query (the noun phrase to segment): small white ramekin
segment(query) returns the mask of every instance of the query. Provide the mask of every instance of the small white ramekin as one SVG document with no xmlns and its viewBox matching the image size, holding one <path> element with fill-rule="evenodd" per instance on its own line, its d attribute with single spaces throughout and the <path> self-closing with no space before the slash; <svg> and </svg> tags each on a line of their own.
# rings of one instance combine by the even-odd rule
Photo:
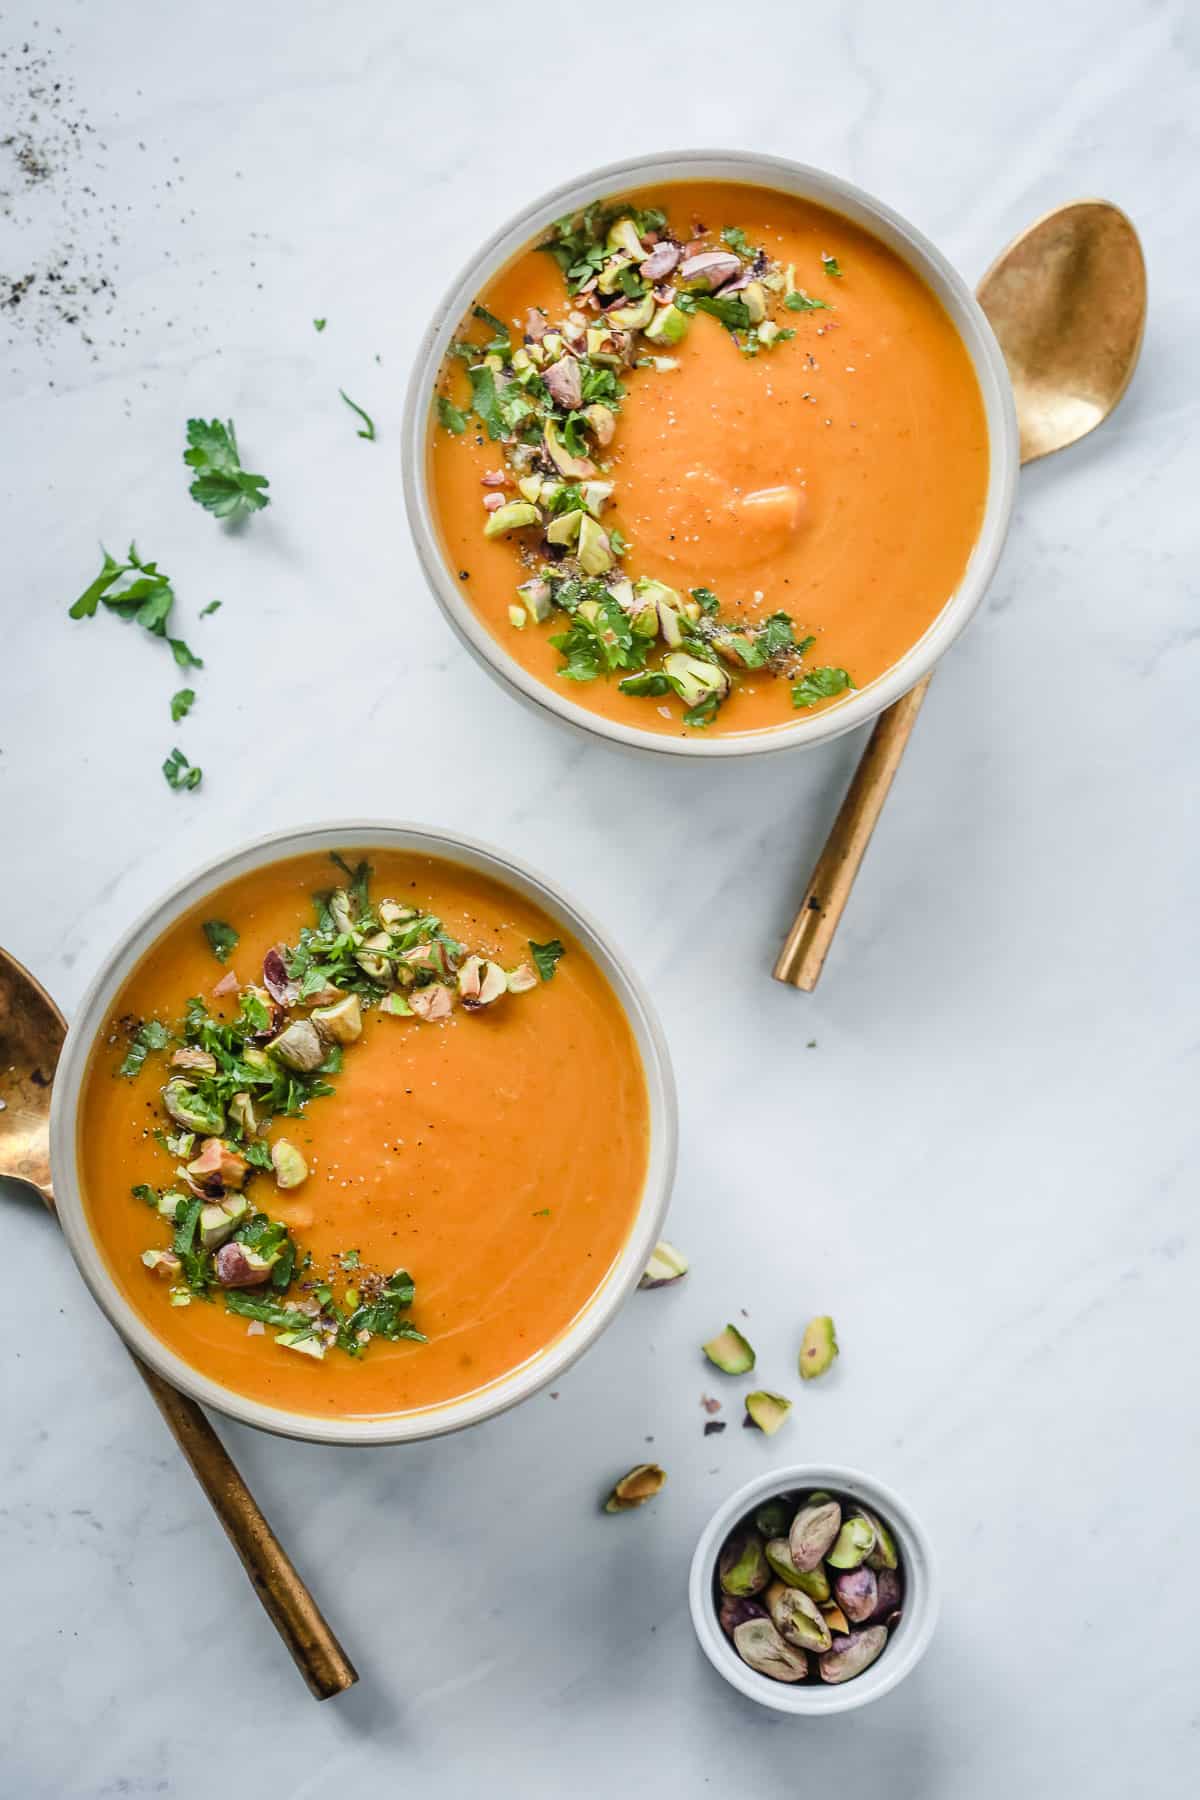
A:
<svg viewBox="0 0 1200 1800">
<path fill-rule="evenodd" d="M 614 743 L 670 755 L 705 758 L 755 755 L 824 743 L 869 721 L 921 680 L 955 640 L 981 602 L 1001 552 L 1013 508 L 1019 464 L 1019 443 L 1011 386 L 1003 356 L 980 305 L 955 269 L 932 243 L 900 215 L 855 185 L 817 168 L 768 155 L 728 150 L 663 152 L 603 167 L 561 186 L 525 207 L 482 246 L 439 302 L 416 355 L 407 394 L 402 439 L 405 502 L 419 560 L 444 616 L 473 657 L 500 683 L 543 714 Z M 434 383 L 451 340 L 473 301 L 499 270 L 557 219 L 596 200 L 681 180 L 731 182 L 763 186 L 816 202 L 854 221 L 890 247 L 920 275 L 947 311 L 969 354 L 983 397 L 989 441 L 990 471 L 983 523 L 961 582 L 920 640 L 881 677 L 833 707 L 745 735 L 664 735 L 614 722 L 575 704 L 565 690 L 526 672 L 476 614 L 448 565 L 440 543 L 428 478 L 428 445 L 433 424 Z"/>
<path fill-rule="evenodd" d="M 591 918 L 557 888 L 523 864 L 482 844 L 428 827 L 358 820 L 303 827 L 266 836 L 204 866 L 177 886 L 130 928 L 102 965 L 68 1031 L 53 1085 L 50 1135 L 56 1211 L 75 1260 L 96 1301 L 131 1348 L 177 1389 L 241 1422 L 290 1437 L 335 1444 L 395 1443 L 442 1435 L 496 1415 L 554 1381 L 593 1344 L 637 1284 L 660 1233 L 669 1200 L 676 1159 L 677 1121 L 674 1083 L 666 1044 L 648 997 L 619 952 Z M 610 982 L 633 1033 L 646 1080 L 650 1122 L 649 1162 L 636 1217 L 626 1243 L 591 1301 L 560 1338 L 504 1377 L 456 1401 L 419 1411 L 364 1418 L 325 1418 L 267 1405 L 227 1388 L 181 1358 L 149 1328 L 120 1291 L 93 1236 L 80 1191 L 76 1137 L 80 1092 L 93 1042 L 110 1017 L 114 997 L 144 954 L 172 923 L 218 887 L 253 870 L 304 853 L 384 848 L 444 858 L 499 880 L 544 909 L 578 939 Z"/>
<path fill-rule="evenodd" d="M 702 1533 L 692 1560 L 689 1581 L 689 1602 L 694 1627 L 702 1649 L 716 1670 L 747 1697 L 779 1712 L 801 1717 L 821 1716 L 856 1709 L 892 1690 L 916 1665 L 928 1647 L 937 1622 L 941 1594 L 930 1544 L 922 1526 L 907 1504 L 889 1488 L 859 1471 L 831 1466 L 802 1464 L 775 1470 L 747 1483 L 719 1507 Z M 717 1562 L 726 1537 L 745 1515 L 771 1498 L 787 1493 L 820 1490 L 848 1495 L 882 1518 L 894 1535 L 905 1581 L 901 1620 L 877 1661 L 861 1674 L 841 1685 L 779 1683 L 744 1664 L 721 1628 L 714 1593 Z"/>
</svg>

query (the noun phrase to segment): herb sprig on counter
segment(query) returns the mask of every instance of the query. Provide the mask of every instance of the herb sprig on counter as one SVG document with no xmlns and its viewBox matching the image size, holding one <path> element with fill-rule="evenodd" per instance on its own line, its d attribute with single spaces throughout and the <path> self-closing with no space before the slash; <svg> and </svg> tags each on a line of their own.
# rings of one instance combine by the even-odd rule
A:
<svg viewBox="0 0 1200 1800">
<path fill-rule="evenodd" d="M 236 519 L 266 507 L 270 502 L 265 490 L 270 484 L 266 477 L 245 471 L 241 465 L 233 421 L 189 419 L 186 428 L 188 448 L 183 454 L 184 463 L 198 472 L 189 487 L 189 494 L 196 502 L 219 519 Z"/>
</svg>

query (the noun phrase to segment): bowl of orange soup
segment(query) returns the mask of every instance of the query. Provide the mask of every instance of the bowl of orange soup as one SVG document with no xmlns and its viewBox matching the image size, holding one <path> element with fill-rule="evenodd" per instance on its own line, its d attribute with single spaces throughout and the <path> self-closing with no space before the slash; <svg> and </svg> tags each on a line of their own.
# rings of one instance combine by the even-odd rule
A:
<svg viewBox="0 0 1200 1800">
<path fill-rule="evenodd" d="M 319 1442 L 392 1442 L 440 1434 L 488 1417 L 550 1383 L 598 1336 L 643 1272 L 665 1213 L 675 1159 L 675 1103 L 667 1051 L 646 997 L 613 946 L 577 907 L 534 873 L 493 850 L 431 829 L 365 823 L 298 830 L 261 840 L 199 871 L 142 918 L 110 956 L 69 1031 L 54 1086 L 51 1135 L 57 1209 L 74 1256 L 94 1296 L 133 1349 L 178 1388 L 244 1422 Z"/>
<path fill-rule="evenodd" d="M 485 668 L 539 710 L 623 744 L 684 755 L 741 755 L 823 742 L 876 715 L 929 671 L 978 606 L 1002 548 L 1013 501 L 1019 452 L 1010 386 L 1000 351 L 976 299 L 938 250 L 894 211 L 840 178 L 774 157 L 698 150 L 612 165 L 533 202 L 479 251 L 440 303 L 416 359 L 403 434 L 406 500 L 419 557 L 447 620 Z"/>
</svg>

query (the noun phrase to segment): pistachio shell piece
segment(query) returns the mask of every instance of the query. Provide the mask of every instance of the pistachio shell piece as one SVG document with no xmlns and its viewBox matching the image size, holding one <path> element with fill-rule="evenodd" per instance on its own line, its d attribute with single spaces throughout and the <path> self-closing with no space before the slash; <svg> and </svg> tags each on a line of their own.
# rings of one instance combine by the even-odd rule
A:
<svg viewBox="0 0 1200 1800">
<path fill-rule="evenodd" d="M 876 1610 L 878 1602 L 878 1587 L 876 1573 L 864 1564 L 853 1569 L 840 1571 L 835 1576 L 833 1583 L 834 1594 L 840 1607 L 852 1624 L 864 1623 L 872 1617 Z"/>
<path fill-rule="evenodd" d="M 726 1542 L 721 1551 L 718 1563 L 719 1584 L 724 1593 L 739 1597 L 749 1596 L 762 1592 L 769 1585 L 771 1573 L 765 1557 L 763 1541 L 754 1531 L 736 1531 Z"/>
<path fill-rule="evenodd" d="M 821 1679 L 828 1684 L 839 1684 L 860 1674 L 876 1660 L 886 1645 L 888 1634 L 887 1628 L 879 1624 L 848 1636 L 835 1638 L 831 1650 L 820 1657 L 818 1666 Z"/>
<path fill-rule="evenodd" d="M 733 1324 L 727 1324 L 723 1330 L 702 1346 L 704 1353 L 713 1364 L 726 1373 L 736 1375 L 747 1373 L 754 1368 L 756 1359 L 753 1348 Z"/>
<path fill-rule="evenodd" d="M 824 1652 L 831 1648 L 832 1636 L 829 1626 L 816 1602 L 801 1590 L 777 1580 L 767 1589 L 764 1598 L 770 1617 L 777 1630 L 785 1640 L 803 1649 Z"/>
<path fill-rule="evenodd" d="M 665 1471 L 657 1464 L 650 1463 L 636 1466 L 616 1482 L 604 1505 L 604 1510 L 613 1513 L 632 1509 L 641 1505 L 659 1493 L 667 1480 Z"/>
<path fill-rule="evenodd" d="M 827 1553 L 826 1559 L 831 1567 L 840 1570 L 848 1570 L 856 1568 L 865 1561 L 875 1546 L 876 1538 L 874 1527 L 862 1513 L 856 1513 L 843 1523 L 833 1548 Z"/>
<path fill-rule="evenodd" d="M 768 1563 L 777 1578 L 789 1586 L 802 1590 L 817 1602 L 822 1603 L 830 1599 L 831 1590 L 823 1565 L 819 1564 L 813 1571 L 797 1571 L 792 1561 L 788 1539 L 780 1537 L 768 1541 L 764 1549 Z"/>
<path fill-rule="evenodd" d="M 651 1289 L 671 1284 L 683 1278 L 689 1270 L 688 1258 L 666 1240 L 658 1241 L 638 1285 L 642 1289 Z"/>
<path fill-rule="evenodd" d="M 798 1512 L 792 1522 L 789 1534 L 789 1549 L 794 1566 L 801 1573 L 811 1572 L 817 1568 L 836 1539 L 841 1525 L 841 1506 L 835 1499 L 815 1504 L 809 1503 Z"/>
<path fill-rule="evenodd" d="M 734 1646 L 743 1661 L 758 1672 L 775 1680 L 792 1683 L 805 1679 L 808 1667 L 807 1658 L 803 1651 L 785 1642 L 768 1618 L 750 1620 L 736 1627 L 733 1633 Z"/>
<path fill-rule="evenodd" d="M 766 1435 L 774 1435 L 782 1426 L 790 1412 L 792 1403 L 783 1396 L 764 1390 L 760 1390 L 747 1395 L 745 1404 L 748 1419 Z"/>
<path fill-rule="evenodd" d="M 850 1632 L 850 1625 L 843 1612 L 836 1602 L 832 1600 L 822 1606 L 821 1610 L 832 1632 L 848 1636 Z"/>
<path fill-rule="evenodd" d="M 814 1379 L 828 1370 L 839 1351 L 833 1320 L 830 1316 L 824 1315 L 810 1320 L 803 1335 L 798 1365 L 801 1378 L 805 1380 Z"/>
</svg>

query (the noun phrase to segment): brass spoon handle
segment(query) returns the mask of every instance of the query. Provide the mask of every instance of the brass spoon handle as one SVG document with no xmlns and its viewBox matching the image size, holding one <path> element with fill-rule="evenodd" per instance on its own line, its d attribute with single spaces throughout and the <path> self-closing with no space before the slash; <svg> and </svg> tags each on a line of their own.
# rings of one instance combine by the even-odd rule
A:
<svg viewBox="0 0 1200 1800">
<path fill-rule="evenodd" d="M 862 861 L 931 681 L 927 674 L 912 690 L 884 711 L 877 720 L 772 972 L 775 979 L 809 992 L 815 988 Z"/>
<path fill-rule="evenodd" d="M 259 1599 L 314 1696 L 320 1701 L 345 1690 L 358 1681 L 357 1673 L 199 1405 L 173 1388 L 131 1351 L 132 1359 L 232 1544 Z"/>
</svg>

